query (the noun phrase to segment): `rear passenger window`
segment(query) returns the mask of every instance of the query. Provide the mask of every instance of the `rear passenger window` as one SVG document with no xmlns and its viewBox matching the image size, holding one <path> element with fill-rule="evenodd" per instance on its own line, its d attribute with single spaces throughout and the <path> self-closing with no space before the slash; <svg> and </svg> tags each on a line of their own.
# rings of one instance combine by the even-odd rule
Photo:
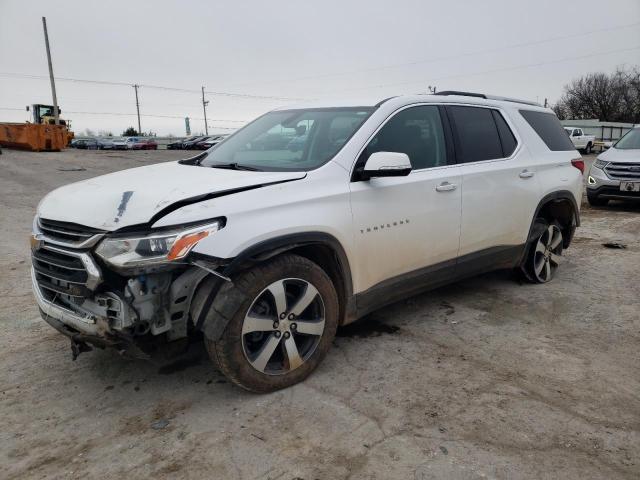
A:
<svg viewBox="0 0 640 480">
<path fill-rule="evenodd" d="M 513 153 L 517 146 L 517 142 L 511 130 L 500 112 L 496 110 L 493 110 L 492 113 L 497 127 L 501 142 L 502 146 L 503 153 L 503 157 L 510 157 Z"/>
<path fill-rule="evenodd" d="M 446 145 L 440 114 L 437 106 L 416 106 L 400 111 L 388 121 L 368 144 L 360 158 L 364 161 L 374 152 L 398 152 L 407 154 L 414 170 L 428 168 L 447 164 Z"/>
<path fill-rule="evenodd" d="M 474 107 L 452 106 L 448 108 L 454 126 L 454 133 L 456 140 L 456 154 L 458 161 L 464 163 L 495 159 L 503 158 L 502 146 L 496 125 L 491 109 Z"/>
<path fill-rule="evenodd" d="M 538 135 L 544 142 L 549 149 L 553 151 L 568 151 L 576 149 L 564 130 L 555 114 L 544 112 L 528 110 L 520 110 L 520 113 Z"/>
</svg>

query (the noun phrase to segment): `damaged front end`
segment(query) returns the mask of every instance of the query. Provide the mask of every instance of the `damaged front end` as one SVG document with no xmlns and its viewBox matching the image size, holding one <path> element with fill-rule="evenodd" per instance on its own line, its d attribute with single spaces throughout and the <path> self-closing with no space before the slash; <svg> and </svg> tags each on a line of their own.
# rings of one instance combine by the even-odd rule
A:
<svg viewBox="0 0 640 480">
<path fill-rule="evenodd" d="M 44 320 L 57 330 L 70 338 L 73 358 L 83 351 L 91 350 L 90 345 L 101 348 L 112 347 L 132 356 L 146 357 L 154 351 L 159 343 L 173 342 L 188 337 L 190 304 L 197 287 L 206 276 L 216 272 L 217 264 L 191 263 L 187 258 L 195 243 L 224 226 L 224 219 L 216 219 L 205 224 L 185 227 L 181 229 L 132 234 L 121 233 L 113 234 L 68 223 L 36 218 L 31 242 L 33 290 Z"/>
</svg>

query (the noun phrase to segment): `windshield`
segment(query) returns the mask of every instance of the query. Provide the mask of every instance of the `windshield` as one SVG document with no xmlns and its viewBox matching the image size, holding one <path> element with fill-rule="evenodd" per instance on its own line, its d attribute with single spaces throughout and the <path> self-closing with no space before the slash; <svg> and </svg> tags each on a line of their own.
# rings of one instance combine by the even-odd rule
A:
<svg viewBox="0 0 640 480">
<path fill-rule="evenodd" d="M 317 168 L 332 158 L 370 115 L 374 108 L 367 107 L 344 108 L 274 111 L 264 115 L 215 146 L 200 164 L 209 167 L 219 164 L 236 164 L 265 171 L 305 171 Z"/>
<path fill-rule="evenodd" d="M 625 134 L 614 146 L 617 149 L 640 149 L 640 128 L 634 128 Z"/>
</svg>

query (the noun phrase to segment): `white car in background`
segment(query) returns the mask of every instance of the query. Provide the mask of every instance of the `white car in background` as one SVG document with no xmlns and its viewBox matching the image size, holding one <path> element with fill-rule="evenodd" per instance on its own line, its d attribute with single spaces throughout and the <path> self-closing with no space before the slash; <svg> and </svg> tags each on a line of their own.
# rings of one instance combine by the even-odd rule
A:
<svg viewBox="0 0 640 480">
<path fill-rule="evenodd" d="M 564 127 L 571 140 L 572 143 L 577 150 L 581 150 L 586 154 L 590 154 L 593 148 L 595 140 L 595 135 L 586 135 L 581 128 L 571 127 Z"/>
<path fill-rule="evenodd" d="M 112 142 L 112 149 L 117 150 L 126 150 L 127 148 L 126 138 L 113 138 L 111 144 Z"/>
<path fill-rule="evenodd" d="M 33 289 L 44 320 L 71 340 L 73 356 L 95 345 L 139 354 L 167 348 L 201 332 L 211 359 L 232 382 L 251 391 L 268 392 L 299 383 L 316 368 L 330 348 L 338 326 L 347 324 L 382 306 L 435 287 L 494 269 L 519 269 L 531 283 L 550 282 L 578 225 L 584 164 L 552 111 L 528 102 L 463 92 L 442 92 L 437 95 L 400 96 L 369 101 L 327 102 L 271 111 L 248 124 L 215 147 L 184 161 L 157 164 L 118 172 L 64 186 L 48 194 L 39 204 L 31 237 Z"/>
<path fill-rule="evenodd" d="M 604 206 L 611 200 L 640 200 L 640 126 L 629 131 L 610 148 L 599 155 L 590 168 L 587 180 L 587 199 L 592 206 Z"/>
</svg>

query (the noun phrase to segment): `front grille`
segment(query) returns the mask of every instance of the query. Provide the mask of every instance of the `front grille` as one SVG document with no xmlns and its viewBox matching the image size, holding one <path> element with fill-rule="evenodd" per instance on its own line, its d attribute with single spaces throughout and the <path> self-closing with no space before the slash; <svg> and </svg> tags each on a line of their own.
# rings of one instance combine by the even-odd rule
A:
<svg viewBox="0 0 640 480">
<path fill-rule="evenodd" d="M 95 239 L 99 239 L 104 233 L 103 231 L 67 222 L 62 222 L 45 219 L 40 218 L 38 222 L 41 232 L 45 235 L 47 239 L 60 243 L 75 246 L 86 246 L 84 245 L 90 243 Z"/>
<path fill-rule="evenodd" d="M 87 286 L 89 275 L 82 260 L 76 255 L 66 252 L 62 249 L 52 249 L 46 246 L 32 252 L 32 260 L 36 281 L 45 300 L 63 307 L 68 308 L 71 304 L 80 305 L 86 297 L 91 296 L 92 292 Z"/>
<path fill-rule="evenodd" d="M 604 169 L 606 173 L 610 178 L 618 180 L 636 180 L 640 181 L 640 163 L 627 163 L 609 162 Z"/>
</svg>

